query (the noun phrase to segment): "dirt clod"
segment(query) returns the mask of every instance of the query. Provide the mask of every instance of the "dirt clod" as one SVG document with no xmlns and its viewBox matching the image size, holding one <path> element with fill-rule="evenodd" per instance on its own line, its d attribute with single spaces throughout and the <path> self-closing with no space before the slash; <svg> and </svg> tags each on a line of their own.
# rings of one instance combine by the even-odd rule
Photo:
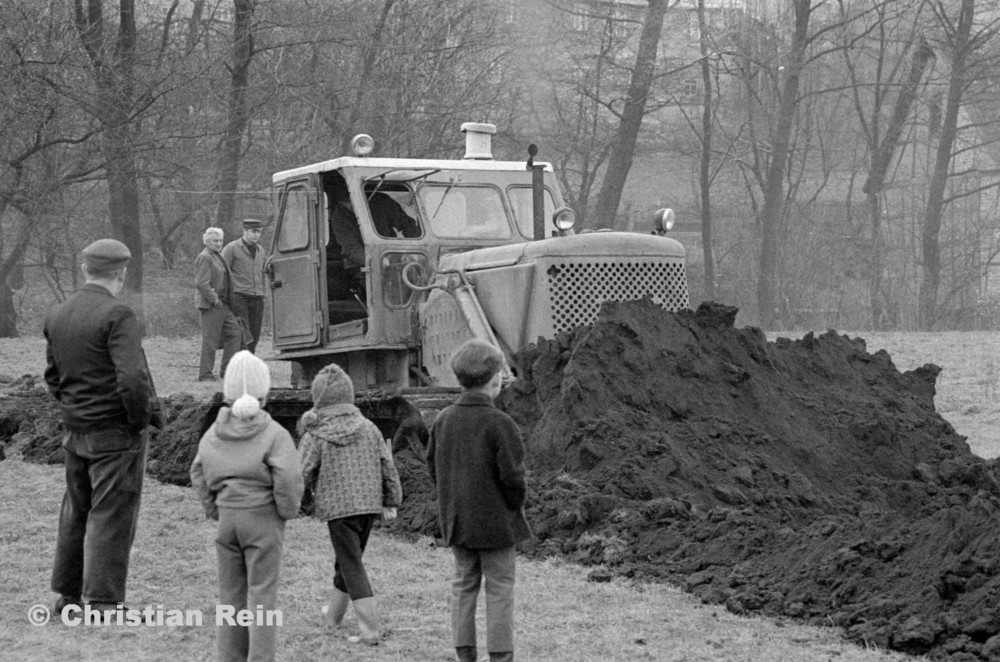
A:
<svg viewBox="0 0 1000 662">
<path fill-rule="evenodd" d="M 974 457 L 964 439 L 934 409 L 935 382 L 940 369 L 931 365 L 901 374 L 886 352 L 867 353 L 864 341 L 830 333 L 768 343 L 759 329 L 733 327 L 736 309 L 714 304 L 672 315 L 649 301 L 605 305 L 596 324 L 525 349 L 518 356 L 519 378 L 497 403 L 519 421 L 527 441 L 531 485 L 527 515 L 537 536 L 523 551 L 537 557 L 557 555 L 592 566 L 591 582 L 623 576 L 641 580 L 669 580 L 707 601 L 741 614 L 761 613 L 840 627 L 859 642 L 952 661 L 1000 659 L 1000 535 L 995 524 L 1000 510 L 999 464 Z M 167 424 L 151 445 L 149 471 L 162 480 L 184 484 L 208 403 L 170 399 Z M 59 428 L 47 422 L 55 410 L 42 389 L 31 402 L 14 393 L 0 398 L 0 442 L 27 457 Z M 395 528 L 430 535 L 435 534 L 435 506 L 427 472 L 418 454 L 407 448 L 395 454 L 407 496 Z M 17 420 L 10 412 L 28 407 L 33 413 Z"/>
</svg>

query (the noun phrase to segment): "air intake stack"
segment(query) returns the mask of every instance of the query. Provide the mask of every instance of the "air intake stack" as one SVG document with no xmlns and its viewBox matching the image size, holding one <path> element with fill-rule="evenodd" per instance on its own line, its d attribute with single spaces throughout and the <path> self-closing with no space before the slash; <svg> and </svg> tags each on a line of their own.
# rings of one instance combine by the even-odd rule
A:
<svg viewBox="0 0 1000 662">
<path fill-rule="evenodd" d="M 466 134 L 466 148 L 465 159 L 482 160 L 493 160 L 493 156 L 491 150 L 491 136 L 496 133 L 496 126 L 492 124 L 467 122 L 461 125 L 461 131 Z"/>
</svg>

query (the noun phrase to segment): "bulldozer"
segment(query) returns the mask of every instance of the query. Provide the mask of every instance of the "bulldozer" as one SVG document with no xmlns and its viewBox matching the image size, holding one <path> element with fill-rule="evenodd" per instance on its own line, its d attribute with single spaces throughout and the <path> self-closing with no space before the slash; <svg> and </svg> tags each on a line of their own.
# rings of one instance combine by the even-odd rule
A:
<svg viewBox="0 0 1000 662">
<path fill-rule="evenodd" d="M 460 127 L 465 136 L 465 156 L 458 159 L 421 159 L 374 156 L 374 139 L 362 133 L 351 142 L 351 155 L 275 173 L 271 181 L 276 222 L 266 264 L 272 308 L 273 360 L 293 361 L 302 369 L 291 389 L 273 389 L 266 408 L 287 427 L 311 405 L 307 385 L 323 366 L 336 362 L 353 380 L 358 408 L 378 424 L 395 449 L 426 439 L 426 429 L 438 410 L 453 401 L 460 389 L 449 368 L 449 356 L 465 339 L 480 338 L 501 349 L 506 359 L 504 381 L 518 378 L 517 352 L 526 345 L 593 322 L 603 301 L 651 298 L 669 311 L 689 307 L 684 247 L 664 234 L 673 222 L 671 209 L 656 211 L 653 234 L 610 231 L 574 232 L 576 214 L 565 204 L 551 163 L 536 162 L 537 148 L 529 145 L 527 161 L 496 161 L 491 154 L 495 125 L 469 122 Z"/>
</svg>

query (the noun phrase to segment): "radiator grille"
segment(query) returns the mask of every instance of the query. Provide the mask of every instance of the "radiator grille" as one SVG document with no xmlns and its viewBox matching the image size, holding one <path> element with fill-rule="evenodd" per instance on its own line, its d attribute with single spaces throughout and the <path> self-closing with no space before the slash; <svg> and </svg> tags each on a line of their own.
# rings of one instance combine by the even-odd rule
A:
<svg viewBox="0 0 1000 662">
<path fill-rule="evenodd" d="M 608 261 L 604 262 L 565 262 L 551 265 L 547 270 L 551 300 L 553 328 L 556 333 L 594 323 L 601 304 L 606 300 L 627 301 L 650 296 L 654 302 L 673 312 L 690 306 L 683 262 L 651 262 Z"/>
</svg>

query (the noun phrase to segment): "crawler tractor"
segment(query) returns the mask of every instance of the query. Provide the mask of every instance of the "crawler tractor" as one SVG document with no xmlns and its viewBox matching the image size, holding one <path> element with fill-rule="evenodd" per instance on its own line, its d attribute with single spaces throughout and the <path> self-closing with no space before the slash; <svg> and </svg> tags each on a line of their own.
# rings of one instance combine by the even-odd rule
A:
<svg viewBox="0 0 1000 662">
<path fill-rule="evenodd" d="M 492 124 L 466 123 L 465 158 L 453 160 L 372 157 L 372 138 L 361 134 L 352 142 L 353 155 L 276 173 L 272 179 L 277 222 L 266 268 L 272 305 L 274 359 L 298 362 L 305 387 L 320 368 L 334 361 L 352 377 L 359 405 L 398 446 L 420 437 L 437 410 L 452 401 L 459 390 L 448 365 L 449 355 L 465 340 L 474 336 L 499 346 L 508 361 L 506 379 L 517 378 L 516 352 L 528 344 L 594 321 L 602 301 L 649 297 L 671 311 L 689 306 L 683 248 L 677 241 L 660 235 L 605 231 L 573 233 L 575 214 L 565 206 L 551 164 L 534 162 L 534 145 L 527 162 L 495 161 L 491 154 Z M 268 410 L 287 425 L 311 406 L 308 389 L 275 389 L 269 397 Z M 350 201 L 364 253 L 364 265 L 353 274 L 345 265 L 344 229 L 335 225 L 353 220 L 336 209 Z M 377 217 L 386 207 L 386 196 L 419 228 L 402 234 Z M 654 221 L 663 232 L 673 223 L 670 210 L 659 210 Z"/>
</svg>

